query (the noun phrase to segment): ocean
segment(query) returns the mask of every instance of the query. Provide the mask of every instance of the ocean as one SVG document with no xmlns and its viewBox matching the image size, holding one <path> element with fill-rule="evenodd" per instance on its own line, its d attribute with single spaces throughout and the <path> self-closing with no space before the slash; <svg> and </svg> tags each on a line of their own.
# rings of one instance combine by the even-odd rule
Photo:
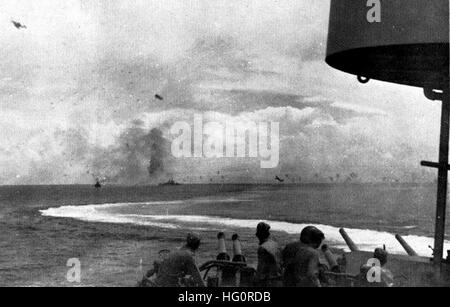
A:
<svg viewBox="0 0 450 307">
<path fill-rule="evenodd" d="M 343 226 L 362 250 L 370 250 L 385 245 L 390 253 L 405 253 L 393 236 L 400 233 L 421 256 L 431 256 L 432 252 L 435 211 L 435 184 L 341 184 L 255 185 L 223 185 L 137 186 L 133 187 L 107 186 L 97 190 L 90 186 L 0 186 L 0 286 L 133 286 L 158 256 L 158 251 L 165 249 L 174 249 L 182 245 L 187 232 L 198 232 L 203 240 L 197 259 L 200 264 L 216 256 L 216 233 L 223 230 L 229 239 L 233 233 L 240 233 L 243 246 L 243 251 L 251 265 L 255 265 L 257 244 L 254 232 L 258 221 L 266 221 L 272 226 L 273 236 L 282 245 L 297 239 L 302 228 L 307 225 L 316 225 L 325 233 L 327 242 L 334 247 L 345 249 L 345 244 L 338 231 Z M 79 259 L 81 264 L 81 283 L 70 283 L 66 277 L 68 270 L 67 261 L 74 258 Z M 446 241 L 446 247 L 450 250 L 450 242 Z"/>
</svg>

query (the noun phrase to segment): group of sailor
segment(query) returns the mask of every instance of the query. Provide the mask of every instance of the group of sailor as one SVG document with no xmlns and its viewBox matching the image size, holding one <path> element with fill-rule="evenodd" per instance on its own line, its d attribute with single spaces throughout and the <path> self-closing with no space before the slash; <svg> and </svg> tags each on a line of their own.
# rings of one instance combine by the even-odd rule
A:
<svg viewBox="0 0 450 307">
<path fill-rule="evenodd" d="M 254 282 L 254 286 L 267 287 L 321 287 L 326 283 L 325 272 L 338 275 L 343 273 L 345 265 L 341 259 L 335 257 L 329 247 L 323 243 L 325 239 L 324 232 L 313 226 L 307 226 L 301 232 L 299 241 L 289 243 L 282 249 L 276 241 L 272 239 L 269 224 L 262 222 L 257 225 L 255 234 L 259 242 L 257 253 L 258 260 Z M 201 240 L 198 235 L 190 233 L 187 236 L 185 245 L 180 249 L 170 253 L 162 262 L 155 262 L 154 267 L 143 279 L 144 284 L 148 286 L 165 287 L 189 286 L 200 287 L 205 285 L 195 261 L 195 253 L 199 249 Z M 374 254 L 374 258 L 379 260 L 380 265 L 381 279 L 376 283 L 368 283 L 366 277 L 371 267 L 362 266 L 360 275 L 355 278 L 354 286 L 366 286 L 389 287 L 393 286 L 393 278 L 391 273 L 385 266 L 388 261 L 388 253 L 383 249 L 377 248 Z M 242 253 L 241 243 L 237 234 L 232 236 L 234 256 L 232 260 L 226 250 L 225 234 L 221 232 L 217 235 L 218 241 L 218 254 L 216 260 L 221 261 L 230 261 L 244 264 L 246 260 Z M 321 250 L 328 265 L 324 266 L 319 259 Z"/>
</svg>

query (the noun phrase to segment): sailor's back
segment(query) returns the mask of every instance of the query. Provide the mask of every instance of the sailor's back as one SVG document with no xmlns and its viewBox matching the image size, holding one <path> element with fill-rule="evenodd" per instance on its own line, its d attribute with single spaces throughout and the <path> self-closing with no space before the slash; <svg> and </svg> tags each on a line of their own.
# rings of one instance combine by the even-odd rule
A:
<svg viewBox="0 0 450 307">
<path fill-rule="evenodd" d="M 261 244 L 258 249 L 258 256 L 257 277 L 258 281 L 264 285 L 268 285 L 275 286 L 277 280 L 275 280 L 281 276 L 281 269 L 280 265 L 281 259 L 281 252 L 278 243 L 270 239 Z"/>
<path fill-rule="evenodd" d="M 294 242 L 287 245 L 283 251 L 282 256 L 283 260 L 284 272 L 283 280 L 284 286 L 291 287 L 295 287 L 300 286 L 305 287 L 312 286 L 316 286 L 316 277 L 318 274 L 319 256 L 319 252 L 311 247 L 300 242 Z"/>
<path fill-rule="evenodd" d="M 195 261 L 193 257 L 193 253 L 185 249 L 181 249 L 170 253 L 168 257 L 162 262 L 159 268 L 155 282 L 158 286 L 165 287 L 176 287 L 180 286 L 180 279 L 186 276 L 191 276 L 195 278 L 198 271 Z"/>
</svg>

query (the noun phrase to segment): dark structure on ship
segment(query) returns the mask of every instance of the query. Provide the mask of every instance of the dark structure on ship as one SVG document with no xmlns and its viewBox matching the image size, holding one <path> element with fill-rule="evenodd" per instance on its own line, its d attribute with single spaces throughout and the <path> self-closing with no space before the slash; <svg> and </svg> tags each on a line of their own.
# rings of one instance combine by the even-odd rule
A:
<svg viewBox="0 0 450 307">
<path fill-rule="evenodd" d="M 404 0 L 374 1 L 332 0 L 331 5 L 329 31 L 326 62 L 334 68 L 357 76 L 358 82 L 367 83 L 372 79 L 409 86 L 423 88 L 425 97 L 432 101 L 440 101 L 441 105 L 439 162 L 421 161 L 422 166 L 436 168 L 438 172 L 437 200 L 433 259 L 418 257 L 404 240 L 399 240 L 411 257 L 397 257 L 392 266 L 406 276 L 405 285 L 449 284 L 450 268 L 449 259 L 444 259 L 444 249 L 448 172 L 450 168 L 448 163 L 449 147 L 449 120 L 450 116 L 449 91 L 449 0 Z M 359 251 L 355 250 L 352 256 L 357 260 Z"/>
</svg>

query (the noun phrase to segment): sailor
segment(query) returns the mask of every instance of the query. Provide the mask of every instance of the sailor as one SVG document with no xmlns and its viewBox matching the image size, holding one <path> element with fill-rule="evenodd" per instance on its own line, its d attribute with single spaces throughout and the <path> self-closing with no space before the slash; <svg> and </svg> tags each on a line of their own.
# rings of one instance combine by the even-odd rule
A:
<svg viewBox="0 0 450 307">
<path fill-rule="evenodd" d="M 327 267 L 328 271 L 335 273 L 341 273 L 341 269 L 339 265 L 338 260 L 331 250 L 327 244 L 323 244 L 321 248 L 323 254 L 328 265 Z"/>
<path fill-rule="evenodd" d="M 288 244 L 283 251 L 282 255 L 282 259 L 284 267 L 284 273 L 283 280 L 284 286 L 291 287 L 320 287 L 321 283 L 319 279 L 320 269 L 319 252 L 318 250 L 325 238 L 323 232 L 313 226 L 308 226 L 303 229 L 300 236 L 300 241 Z"/>
<path fill-rule="evenodd" d="M 256 275 L 256 282 L 258 286 L 265 287 L 274 287 L 281 286 L 281 252 L 277 243 L 270 238 L 270 226 L 266 223 L 262 222 L 257 225 L 256 236 L 259 241 L 259 247 L 257 253 L 258 257 L 258 261 Z"/>
<path fill-rule="evenodd" d="M 394 287 L 394 277 L 391 271 L 385 267 L 388 261 L 388 254 L 386 250 L 381 248 L 376 248 L 372 257 L 379 262 L 375 265 L 371 264 L 365 264 L 361 266 L 359 275 L 357 275 L 355 280 L 354 287 Z"/>
<path fill-rule="evenodd" d="M 190 233 L 187 236 L 185 245 L 180 249 L 170 254 L 160 265 L 154 282 L 157 287 L 175 287 L 186 286 L 203 287 L 204 285 L 201 275 L 195 261 L 194 256 L 200 245 L 200 239 L 198 235 Z"/>
</svg>

